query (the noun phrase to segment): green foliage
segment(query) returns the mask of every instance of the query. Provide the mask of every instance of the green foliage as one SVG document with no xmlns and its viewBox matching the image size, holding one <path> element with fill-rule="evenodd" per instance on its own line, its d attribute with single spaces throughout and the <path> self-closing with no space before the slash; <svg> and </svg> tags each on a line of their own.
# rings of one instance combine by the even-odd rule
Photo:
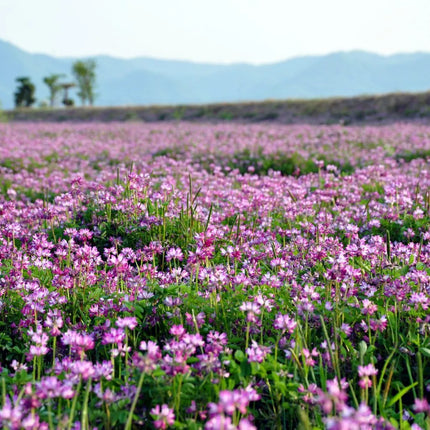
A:
<svg viewBox="0 0 430 430">
<path fill-rule="evenodd" d="M 0 160 L 0 166 L 10 170 L 11 172 L 16 173 L 22 171 L 24 167 L 23 162 L 21 159 L 15 158 L 10 158 L 6 157 Z"/>
<path fill-rule="evenodd" d="M 281 172 L 282 175 L 302 175 L 312 173 L 316 173 L 320 170 L 313 159 L 306 159 L 297 153 L 288 154 L 280 151 L 268 154 L 264 154 L 262 148 L 258 148 L 257 152 L 251 152 L 248 148 L 234 154 L 233 158 L 226 160 L 226 164 L 232 169 L 239 169 L 240 174 L 244 174 L 250 171 L 255 174 L 262 175 L 267 175 L 269 170 Z M 352 165 L 348 162 L 341 163 L 334 160 L 326 160 L 325 157 L 319 155 L 318 158 L 328 164 L 335 165 L 341 173 L 351 173 L 354 169 Z"/>
<path fill-rule="evenodd" d="M 194 241 L 195 234 L 203 232 L 205 227 L 196 217 L 196 207 L 195 200 L 198 193 L 189 202 L 188 206 L 181 211 L 177 217 L 167 217 L 168 204 L 154 203 L 150 199 L 142 200 L 141 204 L 146 206 L 147 216 L 142 217 L 138 214 L 129 215 L 117 210 L 112 209 L 110 205 L 103 206 L 91 204 L 83 211 L 77 212 L 73 219 L 61 226 L 53 229 L 49 232 L 51 241 L 64 238 L 64 232 L 66 228 L 87 228 L 91 230 L 97 229 L 98 233 L 93 236 L 90 242 L 94 246 L 103 254 L 103 250 L 111 246 L 114 240 L 117 244 L 118 249 L 127 248 L 138 249 L 157 241 L 169 246 L 180 247 L 186 256 L 191 245 Z M 44 201 L 52 201 L 56 195 L 44 192 L 27 195 L 33 201 L 39 198 Z M 167 266 L 164 253 L 154 256 L 153 263 L 161 270 L 165 270 Z M 128 189 L 124 193 L 127 195 Z"/>
<path fill-rule="evenodd" d="M 139 121 L 140 119 L 138 113 L 134 111 L 128 111 L 130 112 L 126 112 L 125 117 L 124 116 L 125 121 L 131 121 L 129 122 L 135 121 Z"/>
<path fill-rule="evenodd" d="M 229 121 L 233 119 L 234 118 L 234 114 L 228 111 L 222 111 L 218 114 L 218 118 L 222 119 L 223 120 Z"/>
<path fill-rule="evenodd" d="M 67 107 L 71 107 L 74 106 L 74 100 L 70 98 L 64 98 L 63 100 L 63 104 Z"/>
<path fill-rule="evenodd" d="M 404 152 L 396 155 L 396 160 L 403 160 L 406 162 L 411 162 L 412 160 L 419 159 L 425 159 L 429 157 L 430 157 L 430 150 L 426 150 L 422 149 L 421 150 L 411 151 Z"/>
<path fill-rule="evenodd" d="M 2 108 L 1 101 L 0 103 L 0 123 L 3 122 L 7 122 L 8 120 L 8 118 L 6 114 L 3 110 Z"/>
<path fill-rule="evenodd" d="M 35 90 L 35 85 L 31 82 L 29 77 L 20 77 L 15 79 L 19 84 L 18 88 L 14 94 L 15 102 L 15 107 L 29 107 L 34 104 L 36 100 L 34 96 Z"/>
<path fill-rule="evenodd" d="M 155 158 L 164 156 L 178 160 L 185 156 L 185 150 L 186 149 L 175 146 L 176 147 L 167 147 L 159 150 L 152 154 L 152 157 Z"/>
<path fill-rule="evenodd" d="M 95 71 L 96 67 L 96 62 L 92 58 L 87 60 L 79 60 L 73 63 L 72 72 L 76 80 L 79 90 L 78 95 L 82 101 L 82 105 L 86 105 L 87 100 L 91 106 L 94 104 L 95 94 L 95 89 L 96 75 Z"/>
<path fill-rule="evenodd" d="M 178 106 L 173 113 L 173 116 L 175 120 L 182 120 L 184 116 L 185 112 L 185 107 L 183 106 Z"/>
<path fill-rule="evenodd" d="M 385 236 L 387 231 L 392 242 L 401 242 L 405 244 L 412 242 L 418 243 L 421 239 L 422 232 L 427 231 L 430 225 L 430 219 L 426 217 L 419 219 L 410 214 L 406 214 L 398 220 L 380 219 L 380 228 L 373 227 L 371 234 L 376 235 Z M 413 237 L 407 236 L 408 230 L 413 233 Z M 363 236 L 370 233 L 366 231 L 361 233 Z"/>
</svg>

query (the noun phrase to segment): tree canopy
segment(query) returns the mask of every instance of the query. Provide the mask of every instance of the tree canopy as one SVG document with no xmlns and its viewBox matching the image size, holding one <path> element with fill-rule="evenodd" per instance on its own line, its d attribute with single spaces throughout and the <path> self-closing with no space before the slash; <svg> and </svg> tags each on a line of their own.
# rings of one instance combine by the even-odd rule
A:
<svg viewBox="0 0 430 430">
<path fill-rule="evenodd" d="M 96 62 L 92 59 L 88 59 L 86 60 L 79 60 L 74 63 L 72 67 L 72 72 L 76 80 L 79 91 L 77 96 L 81 99 L 82 105 L 86 105 L 87 100 L 92 107 L 95 97 L 95 89 L 96 75 L 95 71 L 96 67 Z"/>
<path fill-rule="evenodd" d="M 31 81 L 29 77 L 19 77 L 15 79 L 19 84 L 18 88 L 14 94 L 15 102 L 15 107 L 29 107 L 34 104 L 36 100 L 34 96 L 35 90 L 35 85 Z"/>
<path fill-rule="evenodd" d="M 61 84 L 58 80 L 65 75 L 61 74 L 52 74 L 48 76 L 46 76 L 43 80 L 43 82 L 48 86 L 50 93 L 50 107 L 54 107 L 56 99 L 60 92 L 62 88 Z"/>
</svg>

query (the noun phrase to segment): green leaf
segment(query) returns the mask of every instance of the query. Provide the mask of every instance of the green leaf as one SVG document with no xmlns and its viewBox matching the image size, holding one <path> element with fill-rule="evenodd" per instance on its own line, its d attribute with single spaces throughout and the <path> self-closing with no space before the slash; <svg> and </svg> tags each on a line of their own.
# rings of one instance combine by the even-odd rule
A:
<svg viewBox="0 0 430 430">
<path fill-rule="evenodd" d="M 422 354 L 423 355 L 427 357 L 430 357 L 430 350 L 429 348 L 421 347 L 419 350 Z"/>
<path fill-rule="evenodd" d="M 422 262 L 418 262 L 416 265 L 416 269 L 420 271 L 421 271 L 425 270 L 425 266 Z"/>
<path fill-rule="evenodd" d="M 397 429 L 399 427 L 399 423 L 398 422 L 395 418 L 391 417 L 389 420 L 390 422 L 394 427 L 395 428 Z"/>
<path fill-rule="evenodd" d="M 393 397 L 387 405 L 389 407 L 390 407 L 396 403 L 398 401 L 409 391 L 418 384 L 418 382 L 414 382 L 414 383 L 404 388 Z"/>
<path fill-rule="evenodd" d="M 360 357 L 364 357 L 367 351 L 367 347 L 368 349 L 366 342 L 362 341 L 359 344 L 359 349 Z"/>
<path fill-rule="evenodd" d="M 181 394 L 185 395 L 185 396 L 193 394 L 195 392 L 195 388 L 194 384 L 190 382 L 187 382 L 183 384 L 181 390 Z"/>
<path fill-rule="evenodd" d="M 404 266 L 399 270 L 401 271 L 399 271 L 401 276 L 404 276 L 409 273 L 410 266 L 406 265 Z"/>
<path fill-rule="evenodd" d="M 165 375 L 165 371 L 161 369 L 157 368 L 159 369 L 157 369 L 152 372 L 152 376 L 155 377 L 160 377 Z"/>
<path fill-rule="evenodd" d="M 234 353 L 234 358 L 239 362 L 243 362 L 246 358 L 244 353 L 242 352 L 244 351 L 238 350 Z"/>
<path fill-rule="evenodd" d="M 241 377 L 246 378 L 250 376 L 251 374 L 252 368 L 251 370 L 251 366 L 246 360 L 242 362 L 240 366 L 240 373 Z"/>
</svg>

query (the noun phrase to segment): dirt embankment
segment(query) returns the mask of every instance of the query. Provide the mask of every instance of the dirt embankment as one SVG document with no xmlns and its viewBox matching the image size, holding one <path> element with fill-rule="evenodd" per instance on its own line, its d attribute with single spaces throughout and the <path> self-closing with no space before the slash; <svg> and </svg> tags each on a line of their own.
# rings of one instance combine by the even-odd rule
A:
<svg viewBox="0 0 430 430">
<path fill-rule="evenodd" d="M 330 124 L 385 123 L 395 121 L 417 121 L 430 122 L 430 91 L 423 93 L 398 93 L 376 96 L 362 96 L 358 97 L 305 100 L 273 100 L 261 102 L 249 102 L 196 105 L 108 107 L 78 107 L 63 109 L 34 108 L 5 111 L 5 116 L 12 121 L 70 121 L 74 122 L 91 121 L 109 122 L 114 121 L 174 121 L 183 120 L 197 122 L 214 122 L 227 121 L 251 123 L 268 121 L 287 124 L 298 123 Z"/>
</svg>

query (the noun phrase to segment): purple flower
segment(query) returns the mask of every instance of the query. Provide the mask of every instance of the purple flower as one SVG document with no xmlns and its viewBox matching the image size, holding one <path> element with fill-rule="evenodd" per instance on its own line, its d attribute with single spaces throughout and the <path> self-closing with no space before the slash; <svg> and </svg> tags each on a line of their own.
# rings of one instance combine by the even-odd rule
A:
<svg viewBox="0 0 430 430">
<path fill-rule="evenodd" d="M 49 309 L 48 314 L 44 325 L 52 330 L 50 331 L 52 336 L 58 336 L 61 332 L 60 330 L 63 326 L 63 320 L 60 311 L 57 309 Z"/>
<path fill-rule="evenodd" d="M 49 348 L 46 346 L 50 337 L 47 334 L 43 332 L 42 327 L 38 325 L 35 332 L 32 328 L 28 330 L 28 335 L 30 335 L 32 342 L 36 344 L 30 346 L 30 352 L 29 350 L 31 356 L 42 356 L 48 354 Z"/>
<path fill-rule="evenodd" d="M 95 342 L 92 335 L 89 335 L 85 333 L 80 333 L 76 331 L 70 329 L 65 333 L 64 333 L 62 337 L 62 341 L 64 345 L 69 345 L 72 351 L 76 352 L 82 357 L 84 357 L 85 351 L 92 350 L 95 346 Z"/>
<path fill-rule="evenodd" d="M 66 399 L 70 399 L 74 397 L 75 392 L 72 388 L 72 384 L 68 381 L 62 382 L 58 380 L 56 376 L 50 376 L 42 378 L 40 382 L 36 384 L 36 394 L 39 398 L 43 399 L 48 398 L 48 399 L 52 398 L 61 397 Z"/>
<path fill-rule="evenodd" d="M 119 329 L 111 328 L 109 331 L 104 333 L 103 337 L 102 344 L 120 344 L 124 342 L 125 340 L 125 333 L 123 328 L 117 328 Z"/>
</svg>

